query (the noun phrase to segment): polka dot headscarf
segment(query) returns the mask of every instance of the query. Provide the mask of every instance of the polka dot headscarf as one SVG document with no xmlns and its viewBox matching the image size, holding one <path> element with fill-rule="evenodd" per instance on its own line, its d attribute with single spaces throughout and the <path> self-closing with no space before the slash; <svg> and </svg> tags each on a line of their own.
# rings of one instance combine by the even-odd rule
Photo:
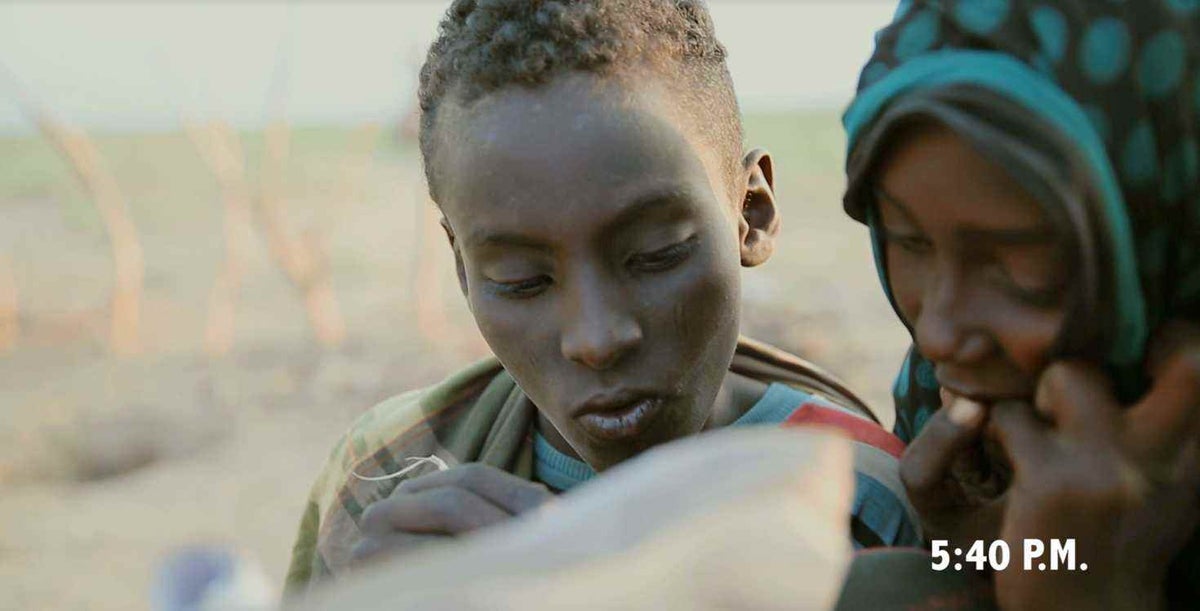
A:
<svg viewBox="0 0 1200 611">
<path fill-rule="evenodd" d="M 911 92 L 968 84 L 1004 96 L 1055 129 L 1080 152 L 1096 194 L 1105 242 L 1111 246 L 1115 322 L 1108 362 L 1115 368 L 1139 368 L 1147 339 L 1157 325 L 1172 317 L 1200 319 L 1200 60 L 1200 0 L 902 0 L 890 24 L 876 34 L 876 48 L 861 73 L 857 96 L 844 114 L 850 160 L 878 117 Z M 912 350 L 895 385 L 898 435 L 911 440 L 940 403 L 931 365 Z M 871 215 L 861 198 L 846 197 L 847 213 L 866 223 Z"/>
</svg>

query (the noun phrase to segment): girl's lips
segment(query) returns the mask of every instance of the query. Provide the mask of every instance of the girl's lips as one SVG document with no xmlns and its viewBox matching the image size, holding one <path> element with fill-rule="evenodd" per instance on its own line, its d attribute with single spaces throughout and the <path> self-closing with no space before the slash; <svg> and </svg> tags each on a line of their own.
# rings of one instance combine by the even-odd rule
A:
<svg viewBox="0 0 1200 611">
<path fill-rule="evenodd" d="M 590 436 L 607 441 L 623 441 L 637 438 L 648 428 L 654 416 L 660 412 L 664 403 L 663 399 L 651 397 L 640 399 L 615 409 L 584 413 L 575 418 Z"/>
<path fill-rule="evenodd" d="M 985 406 L 990 406 L 996 402 L 1014 400 L 1029 400 L 1022 397 L 1024 395 L 999 393 L 988 393 L 972 391 L 966 391 L 953 389 L 945 385 L 940 385 L 939 392 L 942 407 L 947 407 L 959 398 L 966 399 Z"/>
<path fill-rule="evenodd" d="M 978 394 L 969 393 L 953 390 L 943 385 L 939 390 L 942 407 L 950 407 L 957 399 L 965 399 L 984 406 L 989 406 L 992 401 L 985 399 L 981 399 Z"/>
<path fill-rule="evenodd" d="M 1001 401 L 1030 401 L 1034 390 L 1022 380 L 1018 380 L 1012 375 L 1006 374 L 1002 375 L 987 372 L 970 375 L 966 372 L 949 366 L 937 365 L 936 379 L 940 389 L 943 407 L 949 405 L 947 394 L 951 400 L 956 397 L 965 398 L 984 405 L 989 405 Z"/>
</svg>

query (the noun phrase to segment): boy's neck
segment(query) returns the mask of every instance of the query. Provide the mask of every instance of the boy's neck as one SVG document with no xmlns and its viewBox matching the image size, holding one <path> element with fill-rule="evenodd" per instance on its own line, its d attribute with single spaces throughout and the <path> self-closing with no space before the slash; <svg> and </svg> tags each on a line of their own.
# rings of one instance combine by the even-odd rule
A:
<svg viewBox="0 0 1200 611">
<path fill-rule="evenodd" d="M 748 412 L 763 396 L 768 388 L 768 384 L 733 372 L 728 372 L 719 390 L 708 420 L 704 426 L 704 430 L 719 428 L 730 425 Z"/>
</svg>

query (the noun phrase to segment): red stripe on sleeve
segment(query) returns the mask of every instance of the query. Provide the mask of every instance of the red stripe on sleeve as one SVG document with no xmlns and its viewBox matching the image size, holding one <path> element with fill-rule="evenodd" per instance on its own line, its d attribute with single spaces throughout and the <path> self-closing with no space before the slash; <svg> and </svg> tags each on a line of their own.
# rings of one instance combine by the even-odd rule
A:
<svg viewBox="0 0 1200 611">
<path fill-rule="evenodd" d="M 905 444 L 898 438 L 884 430 L 875 423 L 814 402 L 805 402 L 784 421 L 783 426 L 821 425 L 834 427 L 847 434 L 854 440 L 882 450 L 899 459 L 905 448 Z"/>
</svg>

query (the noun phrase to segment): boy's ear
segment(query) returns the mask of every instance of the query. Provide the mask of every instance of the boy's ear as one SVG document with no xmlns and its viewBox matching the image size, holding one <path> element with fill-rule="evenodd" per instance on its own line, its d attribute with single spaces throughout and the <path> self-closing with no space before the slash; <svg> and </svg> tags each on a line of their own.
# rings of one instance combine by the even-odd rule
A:
<svg viewBox="0 0 1200 611">
<path fill-rule="evenodd" d="M 468 288 L 466 278 L 465 269 L 459 249 L 456 246 L 456 236 L 448 220 L 444 216 L 440 219 L 440 223 L 445 232 L 451 248 L 454 254 L 457 279 L 464 297 L 468 297 Z"/>
<path fill-rule="evenodd" d="M 767 261 L 773 253 L 776 237 L 779 233 L 781 222 L 774 195 L 773 162 L 768 152 L 763 149 L 755 149 L 747 153 L 743 161 L 744 174 L 747 178 L 745 193 L 739 211 L 739 231 L 741 258 L 742 265 L 746 267 L 758 266 Z"/>
</svg>

